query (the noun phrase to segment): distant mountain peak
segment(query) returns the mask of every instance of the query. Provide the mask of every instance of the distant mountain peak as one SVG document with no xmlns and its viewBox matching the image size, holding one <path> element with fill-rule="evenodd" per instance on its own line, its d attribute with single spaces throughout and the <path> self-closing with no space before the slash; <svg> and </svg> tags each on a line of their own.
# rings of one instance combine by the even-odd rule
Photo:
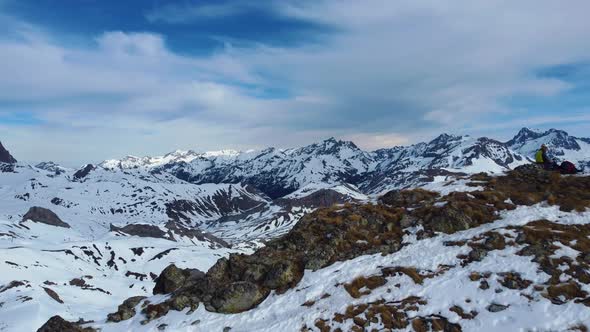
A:
<svg viewBox="0 0 590 332">
<path fill-rule="evenodd" d="M 441 134 L 431 141 L 431 143 L 446 142 L 444 141 L 458 140 L 462 138 L 462 136 L 455 135 L 444 133 L 442 134 Z"/>
<path fill-rule="evenodd" d="M 588 146 L 590 139 L 586 138 L 579 138 L 571 135 L 563 130 L 552 128 L 545 131 L 522 128 L 516 136 L 505 144 L 514 151 L 527 157 L 532 158 L 541 145 L 545 145 L 549 147 L 548 157 L 557 159 L 562 161 L 567 160 L 573 162 L 583 169 L 589 165 L 590 149 Z"/>
<path fill-rule="evenodd" d="M 4 163 L 8 163 L 13 164 L 11 163 L 16 163 L 17 161 L 9 152 L 9 151 L 5 149 L 1 142 L 0 143 L 0 162 Z"/>
<path fill-rule="evenodd" d="M 522 127 L 524 128 L 521 128 L 517 135 L 533 134 L 540 133 L 540 131 L 535 129 L 533 129 L 526 127 Z"/>
<path fill-rule="evenodd" d="M 325 145 L 330 145 L 338 147 L 348 147 L 354 149 L 359 149 L 357 145 L 351 141 L 344 140 L 333 138 L 335 137 L 331 137 L 323 141 L 324 146 Z"/>
</svg>

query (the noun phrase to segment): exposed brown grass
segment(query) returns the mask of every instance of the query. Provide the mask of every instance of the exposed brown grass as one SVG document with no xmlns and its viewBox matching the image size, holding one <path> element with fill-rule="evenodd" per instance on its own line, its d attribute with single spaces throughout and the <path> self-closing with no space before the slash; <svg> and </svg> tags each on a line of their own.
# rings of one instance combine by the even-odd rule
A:
<svg viewBox="0 0 590 332">
<path fill-rule="evenodd" d="M 372 276 L 368 277 L 359 277 L 355 279 L 350 283 L 344 284 L 344 287 L 351 297 L 355 298 L 359 298 L 366 295 L 370 294 L 372 289 L 373 290 L 386 284 L 387 280 L 382 276 Z"/>
</svg>

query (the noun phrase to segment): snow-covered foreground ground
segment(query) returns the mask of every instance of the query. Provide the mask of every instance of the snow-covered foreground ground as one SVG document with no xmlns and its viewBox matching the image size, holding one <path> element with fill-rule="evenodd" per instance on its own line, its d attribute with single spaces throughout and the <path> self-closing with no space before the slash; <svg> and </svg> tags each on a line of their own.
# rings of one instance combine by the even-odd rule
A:
<svg viewBox="0 0 590 332">
<path fill-rule="evenodd" d="M 272 294 L 256 308 L 245 313 L 228 315 L 207 312 L 202 305 L 194 313 L 172 311 L 161 319 L 142 325 L 143 315 L 139 314 L 127 321 L 116 324 L 101 322 L 92 325 L 104 331 L 156 331 L 163 329 L 170 331 L 220 331 L 227 327 L 234 331 L 300 331 L 303 327 L 314 328 L 318 319 L 331 320 L 335 313 L 345 313 L 349 306 L 383 300 L 387 303 L 404 300 L 413 295 L 426 301 L 425 305 L 419 305 L 411 315 L 420 316 L 440 315 L 452 322 L 460 322 L 464 331 L 565 331 L 580 324 L 590 325 L 590 310 L 586 305 L 569 302 L 559 305 L 554 304 L 529 287 L 523 290 L 501 287 L 498 274 L 508 272 L 517 272 L 523 278 L 538 284 L 546 282 L 550 276 L 539 270 L 539 264 L 533 262 L 531 256 L 519 256 L 515 254 L 522 246 L 508 246 L 503 250 L 493 250 L 482 260 L 462 267 L 458 255 L 466 255 L 471 249 L 467 246 L 449 246 L 444 244 L 450 241 L 469 240 L 491 230 L 504 234 L 511 234 L 510 226 L 522 226 L 534 220 L 545 219 L 565 225 L 590 223 L 590 212 L 578 213 L 565 213 L 544 204 L 528 207 L 519 207 L 515 210 L 503 212 L 501 220 L 462 232 L 419 240 L 414 235 L 405 236 L 405 245 L 400 251 L 386 256 L 378 255 L 362 256 L 350 261 L 340 262 L 315 272 L 306 271 L 304 277 L 298 285 L 284 294 Z M 353 298 L 342 285 L 358 277 L 376 275 L 385 267 L 400 267 L 414 267 L 419 271 L 441 272 L 436 276 L 424 279 L 423 284 L 418 284 L 405 274 L 389 276 L 385 285 L 373 289 L 370 294 L 357 299 Z M 488 289 L 479 289 L 479 283 L 469 279 L 472 272 L 490 273 Z M 456 305 L 462 307 L 466 312 L 477 311 L 477 316 L 471 320 L 463 319 L 455 312 L 449 309 Z M 350 331 L 355 323 L 351 320 L 346 320 L 338 326 L 344 331 Z M 578 252 L 564 245 L 559 254 L 576 256 Z M 508 307 L 500 312 L 492 312 L 485 309 L 492 304 Z M 150 297 L 152 303 L 161 301 L 165 296 Z M 590 287 L 584 283 L 583 291 L 590 292 Z M 377 324 L 370 327 L 379 329 L 384 327 Z M 406 330 L 412 330 L 410 325 Z"/>
<path fill-rule="evenodd" d="M 95 320 L 103 319 L 104 314 L 131 296 L 141 295 L 148 296 L 152 294 L 153 278 L 171 263 L 184 267 L 198 268 L 205 271 L 221 257 L 233 252 L 249 252 L 241 249 L 211 248 L 207 242 L 184 244 L 162 239 L 133 237 L 120 237 L 110 233 L 90 242 L 75 230 L 30 222 L 23 222 L 20 227 L 26 227 L 27 238 L 1 236 L 5 233 L 18 232 L 13 223 L 0 221 L 0 292 L 0 331 L 12 332 L 35 331 L 50 317 L 57 314 L 74 321 L 80 318 Z M 54 299 L 49 295 L 53 291 L 60 298 Z"/>
</svg>

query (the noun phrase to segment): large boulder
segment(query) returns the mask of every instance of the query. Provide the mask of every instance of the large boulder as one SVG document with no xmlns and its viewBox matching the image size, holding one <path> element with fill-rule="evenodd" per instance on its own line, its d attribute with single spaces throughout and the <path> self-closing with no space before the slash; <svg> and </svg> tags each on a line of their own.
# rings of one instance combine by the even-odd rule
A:
<svg viewBox="0 0 590 332">
<path fill-rule="evenodd" d="M 35 206 L 30 208 L 28 212 L 23 216 L 22 221 L 31 220 L 31 221 L 59 227 L 70 228 L 70 225 L 63 221 L 52 211 L 48 209 L 40 207 Z"/>
<path fill-rule="evenodd" d="M 215 311 L 222 313 L 239 313 L 250 309 L 256 306 L 266 298 L 270 292 L 270 290 L 254 283 L 243 281 L 238 281 L 230 284 L 225 287 L 218 289 L 212 297 L 211 304 L 215 309 Z"/>
<path fill-rule="evenodd" d="M 293 260 L 286 260 L 282 261 L 278 261 L 270 266 L 262 284 L 267 288 L 282 291 L 293 287 L 302 279 L 304 272 L 303 264 L 301 262 Z"/>
<path fill-rule="evenodd" d="M 179 289 L 190 285 L 205 277 L 203 272 L 196 269 L 181 269 L 172 264 L 163 270 L 159 276 L 155 280 L 156 284 L 153 290 L 153 294 L 169 294 Z"/>
</svg>

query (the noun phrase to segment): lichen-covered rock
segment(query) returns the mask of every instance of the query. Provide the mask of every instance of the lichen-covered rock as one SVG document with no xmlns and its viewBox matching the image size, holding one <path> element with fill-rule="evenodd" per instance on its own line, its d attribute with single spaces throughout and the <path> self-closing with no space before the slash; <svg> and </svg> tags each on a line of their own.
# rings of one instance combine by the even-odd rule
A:
<svg viewBox="0 0 590 332">
<path fill-rule="evenodd" d="M 479 226 L 479 225 L 492 222 L 498 218 L 496 213 L 500 207 L 490 204 L 488 200 L 484 198 L 479 198 L 473 195 L 466 193 L 453 193 L 444 197 L 441 206 L 426 205 L 421 207 L 410 213 L 423 221 L 424 228 L 430 231 L 449 234 Z"/>
<path fill-rule="evenodd" d="M 135 307 L 143 300 L 147 297 L 143 296 L 136 296 L 127 299 L 120 305 L 118 307 L 118 311 L 114 313 L 108 314 L 107 321 L 112 322 L 118 322 L 132 318 L 136 313 Z"/>
<path fill-rule="evenodd" d="M 230 284 L 225 287 L 218 290 L 214 295 L 211 304 L 218 312 L 225 313 L 239 313 L 250 309 L 254 307 L 264 300 L 269 294 L 270 290 L 253 283 L 245 281 L 239 281 Z"/>
<path fill-rule="evenodd" d="M 142 311 L 145 315 L 147 319 L 143 322 L 148 322 L 157 318 L 161 317 L 165 315 L 169 312 L 170 308 L 169 304 L 166 302 L 162 302 L 164 303 L 154 304 L 150 304 L 145 307 Z"/>
<path fill-rule="evenodd" d="M 294 287 L 303 276 L 304 269 L 300 261 L 286 260 L 284 261 L 275 263 L 270 266 L 262 284 L 265 287 L 272 289 L 284 290 L 288 288 Z"/>
<path fill-rule="evenodd" d="M 173 292 L 180 288 L 198 280 L 204 277 L 206 275 L 204 273 L 196 269 L 181 269 L 172 264 L 163 270 L 160 275 L 156 279 L 156 284 L 153 290 L 153 294 L 168 294 Z"/>
<path fill-rule="evenodd" d="M 199 298 L 195 296 L 190 296 L 185 294 L 181 294 L 174 297 L 167 301 L 171 309 L 178 311 L 182 311 L 186 308 L 190 308 L 191 312 L 197 309 L 199 304 Z"/>
<path fill-rule="evenodd" d="M 440 196 L 438 193 L 429 191 L 423 189 L 417 188 L 418 189 L 406 190 L 397 190 L 391 191 L 387 193 L 379 199 L 381 202 L 390 206 L 408 208 L 414 207 L 418 205 L 432 203 L 434 202 L 436 198 Z"/>
</svg>

